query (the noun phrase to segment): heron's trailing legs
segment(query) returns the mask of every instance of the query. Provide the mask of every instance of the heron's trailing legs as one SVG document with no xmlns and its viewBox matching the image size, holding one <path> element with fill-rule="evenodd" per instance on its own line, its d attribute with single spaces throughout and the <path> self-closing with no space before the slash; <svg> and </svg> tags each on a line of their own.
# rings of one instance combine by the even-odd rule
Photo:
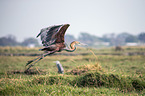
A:
<svg viewBox="0 0 145 96">
<path fill-rule="evenodd" d="M 36 60 L 42 57 L 43 56 L 39 56 L 38 58 L 28 61 L 26 65 L 27 66 Z"/>
<path fill-rule="evenodd" d="M 33 64 L 29 65 L 29 67 L 24 72 L 28 72 L 29 69 L 37 63 L 38 61 L 40 61 L 41 59 L 44 59 L 40 57 L 39 59 L 38 58 L 34 60 L 37 60 L 36 62 L 34 62 Z M 38 59 L 38 60 L 37 59 Z"/>
<path fill-rule="evenodd" d="M 30 61 L 28 61 L 28 63 L 25 65 L 28 66 L 29 65 L 29 67 L 24 72 L 28 72 L 29 69 L 31 68 L 32 66 L 34 66 L 36 63 L 48 55 L 52 54 L 52 53 L 54 53 L 55 51 L 49 53 L 43 54 L 42 56 L 40 56 L 37 58 Z M 33 61 L 34 63 L 32 63 Z M 34 62 L 35 61 L 35 62 Z M 32 63 L 32 64 L 31 63 Z M 30 64 L 30 65 L 29 64 Z"/>
</svg>

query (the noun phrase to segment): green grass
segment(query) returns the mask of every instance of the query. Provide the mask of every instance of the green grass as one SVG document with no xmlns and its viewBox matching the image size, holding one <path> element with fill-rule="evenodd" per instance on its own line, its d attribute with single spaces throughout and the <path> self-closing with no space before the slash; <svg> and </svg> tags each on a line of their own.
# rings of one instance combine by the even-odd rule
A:
<svg viewBox="0 0 145 96">
<path fill-rule="evenodd" d="M 71 54 L 75 53 L 79 53 L 77 54 L 82 53 L 88 53 L 86 54 L 90 53 L 90 49 L 94 51 L 95 54 L 99 54 L 99 53 L 103 54 L 101 53 L 108 54 L 118 54 L 132 52 L 145 52 L 145 46 L 134 46 L 130 47 L 126 46 L 124 46 L 122 47 L 123 51 L 115 51 L 115 47 L 103 48 L 100 49 L 88 48 L 77 47 L 77 48 L 78 49 Z M 41 51 L 37 51 L 43 47 L 30 48 L 28 47 L 15 46 L 17 47 L 10 47 L 8 46 L 4 47 L 0 46 L 0 53 L 33 53 L 31 54 L 36 53 L 40 53 L 40 54 L 44 52 Z M 69 53 L 64 51 L 62 52 L 60 53 Z"/>
<path fill-rule="evenodd" d="M 42 96 L 54 95 L 67 96 L 74 95 L 72 96 L 80 95 L 84 96 L 85 95 L 89 96 L 100 95 L 120 95 L 120 96 L 124 95 L 128 96 L 133 95 L 145 95 L 145 61 L 144 56 L 140 55 L 131 56 L 119 55 L 95 55 L 88 50 L 84 49 L 79 49 L 79 51 L 83 53 L 83 51 L 90 53 L 89 55 L 65 56 L 60 55 L 52 56 L 48 56 L 36 64 L 32 69 L 36 74 L 32 74 L 28 75 L 23 73 L 26 68 L 25 69 L 25 64 L 30 60 L 35 58 L 37 57 L 27 56 L 0 56 L 0 95 L 12 95 L 16 96 L 23 95 L 21 96 L 36 95 L 44 95 Z M 57 73 L 57 68 L 55 63 L 53 62 L 57 60 L 58 60 L 60 61 L 64 68 L 64 75 L 60 74 Z M 133 52 L 141 49 L 139 48 L 136 47 L 131 49 L 127 49 L 128 47 L 125 49 L 131 51 L 129 52 Z M 101 52 L 111 52 L 110 49 L 99 49 L 104 51 Z M 99 51 L 94 49 L 93 48 L 93 52 L 96 53 Z M 22 48 L 21 52 L 28 52 L 23 49 Z M 144 49 L 141 50 L 144 52 Z M 31 49 L 26 49 L 29 50 Z"/>
<path fill-rule="evenodd" d="M 116 88 L 108 88 L 110 89 L 103 87 L 97 88 L 93 87 L 95 88 L 83 87 L 84 88 L 76 87 L 75 87 L 63 85 L 47 85 L 37 84 L 39 85 L 27 86 L 23 86 L 23 87 L 16 85 L 18 86 L 11 86 L 11 85 L 3 90 L 1 95 L 12 95 L 12 94 L 17 96 L 17 95 L 19 96 L 20 94 L 23 95 L 35 95 L 40 96 L 38 95 L 42 96 L 40 95 L 46 96 L 51 95 L 66 96 L 72 96 L 72 95 L 74 96 L 79 95 L 83 96 L 85 95 L 89 96 L 100 95 L 121 95 L 119 96 L 124 95 L 131 95 L 129 94 L 131 93 L 127 93 L 119 92 L 121 91 L 114 89 Z M 132 92 L 131 94 L 138 95 L 138 93 Z M 17 88 L 14 88 L 15 87 Z"/>
</svg>

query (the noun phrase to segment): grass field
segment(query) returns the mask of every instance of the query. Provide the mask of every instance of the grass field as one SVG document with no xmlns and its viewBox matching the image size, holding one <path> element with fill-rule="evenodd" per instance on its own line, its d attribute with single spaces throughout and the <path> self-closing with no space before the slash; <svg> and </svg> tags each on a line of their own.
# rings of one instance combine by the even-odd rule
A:
<svg viewBox="0 0 145 96">
<path fill-rule="evenodd" d="M 138 95 L 142 96 L 145 95 L 145 55 L 131 55 L 133 56 L 125 55 L 111 55 L 115 52 L 113 48 L 101 49 L 98 50 L 94 49 L 80 48 L 74 53 L 90 53 L 86 55 L 67 56 L 61 55 L 56 55 L 48 56 L 39 62 L 31 69 L 32 73 L 30 74 L 25 74 L 23 73 L 25 69 L 25 65 L 28 61 L 37 57 L 38 56 L 0 56 L 0 95 L 24 96 L 35 95 L 46 96 L 50 95 L 67 96 L 73 96 L 82 95 L 91 96 L 100 95 L 98 96 L 106 95 L 121 95 L 119 96 L 125 95 L 129 96 L 131 95 L 135 96 Z M 33 53 L 37 53 L 39 48 L 35 48 L 33 49 L 29 48 L 15 47 L 1 47 L 0 50 L 1 53 L 28 53 L 26 52 Z M 124 47 L 124 51 L 120 51 L 116 53 L 136 52 L 145 52 L 145 47 Z M 58 74 L 56 64 L 53 62 L 57 60 L 60 61 L 64 69 L 64 74 Z M 94 54 L 107 53 L 107 55 L 96 55 Z"/>
</svg>

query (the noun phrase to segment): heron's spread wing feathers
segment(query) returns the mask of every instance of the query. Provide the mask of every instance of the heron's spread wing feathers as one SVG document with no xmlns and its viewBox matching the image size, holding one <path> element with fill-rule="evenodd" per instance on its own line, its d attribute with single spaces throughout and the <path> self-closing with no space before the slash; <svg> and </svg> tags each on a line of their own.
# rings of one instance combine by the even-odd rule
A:
<svg viewBox="0 0 145 96">
<path fill-rule="evenodd" d="M 43 46 L 47 46 L 51 45 L 55 43 L 60 43 L 64 42 L 64 35 L 66 31 L 69 26 L 69 24 L 67 24 L 63 25 L 52 26 L 45 28 L 41 29 L 41 31 L 37 36 L 37 37 L 41 36 L 41 39 Z"/>
<path fill-rule="evenodd" d="M 56 42 L 57 43 L 65 42 L 64 41 L 64 36 L 67 29 L 70 25 L 68 24 L 66 24 L 62 26 L 59 30 L 59 31 L 55 36 L 56 39 L 57 37 Z"/>
</svg>

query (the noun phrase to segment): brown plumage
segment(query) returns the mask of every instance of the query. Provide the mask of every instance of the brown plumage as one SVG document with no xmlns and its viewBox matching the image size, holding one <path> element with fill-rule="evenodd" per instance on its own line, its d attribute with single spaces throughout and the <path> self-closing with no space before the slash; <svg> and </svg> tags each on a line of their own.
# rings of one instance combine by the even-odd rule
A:
<svg viewBox="0 0 145 96">
<path fill-rule="evenodd" d="M 29 61 L 28 62 L 26 65 L 26 66 L 28 65 L 30 66 L 29 67 L 26 71 L 28 71 L 30 68 L 31 67 L 36 63 L 42 59 L 46 56 L 52 54 L 56 52 L 61 52 L 59 51 L 65 50 L 69 52 L 74 52 L 72 51 L 76 50 L 75 44 L 79 44 L 81 43 L 77 41 L 73 41 L 70 45 L 70 48 L 67 47 L 69 46 L 66 47 L 64 39 L 64 36 L 67 29 L 70 25 L 68 24 L 65 24 L 61 25 L 56 25 L 41 29 L 40 33 L 36 36 L 38 37 L 41 36 L 41 40 L 44 47 L 45 48 L 40 49 L 40 51 L 43 51 L 48 52 L 39 57 L 33 60 Z M 35 62 L 33 61 L 37 61 L 34 63 L 33 64 L 30 63 Z M 30 65 L 28 64 L 31 64 L 32 65 Z"/>
</svg>

